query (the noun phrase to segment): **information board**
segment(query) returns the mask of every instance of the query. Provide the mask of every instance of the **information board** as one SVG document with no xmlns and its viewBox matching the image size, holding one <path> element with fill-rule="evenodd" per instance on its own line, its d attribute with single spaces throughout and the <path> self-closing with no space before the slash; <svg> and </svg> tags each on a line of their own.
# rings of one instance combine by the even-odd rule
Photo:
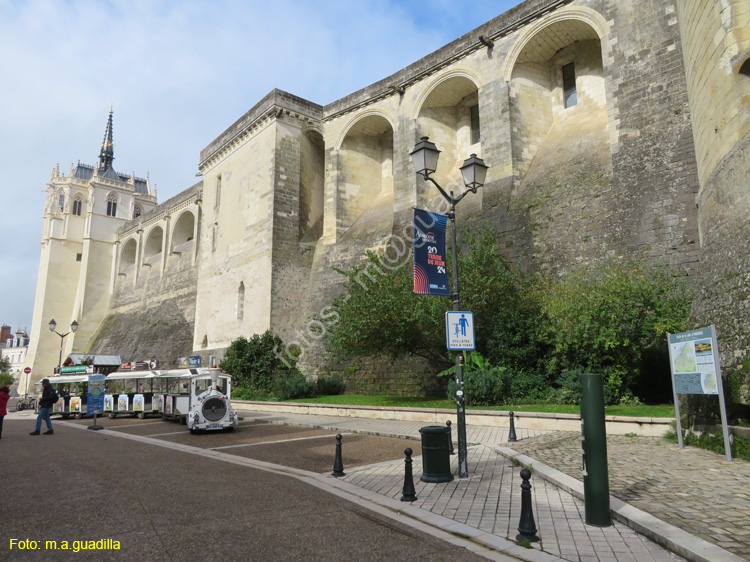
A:
<svg viewBox="0 0 750 562">
<path fill-rule="evenodd" d="M 682 433 L 678 394 L 715 395 L 719 398 L 719 406 L 723 429 L 726 456 L 728 461 L 732 460 L 724 395 L 722 383 L 719 352 L 715 326 L 674 334 L 668 334 L 668 347 L 670 360 L 679 448 L 683 448 Z"/>
<path fill-rule="evenodd" d="M 714 353 L 715 347 L 710 327 L 681 333 L 668 335 L 670 360 L 675 387 L 675 391 L 679 394 L 718 394 L 718 375 L 719 371 L 718 354 Z"/>
<path fill-rule="evenodd" d="M 88 378 L 88 392 L 86 408 L 86 413 L 90 415 L 96 412 L 100 413 L 104 411 L 105 378 L 104 375 L 90 375 Z"/>
</svg>

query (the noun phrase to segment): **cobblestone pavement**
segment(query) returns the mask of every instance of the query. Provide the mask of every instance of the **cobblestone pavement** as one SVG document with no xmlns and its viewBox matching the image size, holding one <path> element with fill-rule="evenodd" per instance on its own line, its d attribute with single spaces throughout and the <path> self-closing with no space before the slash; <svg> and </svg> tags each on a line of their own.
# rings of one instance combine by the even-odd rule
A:
<svg viewBox="0 0 750 562">
<path fill-rule="evenodd" d="M 413 464 L 414 482 L 418 499 L 412 505 L 473 529 L 505 539 L 515 540 L 520 517 L 520 483 L 519 468 L 493 450 L 492 446 L 508 441 L 507 428 L 468 426 L 467 430 L 469 477 L 442 484 L 423 483 L 419 480 L 422 470 L 419 442 L 415 442 Z M 584 524 L 584 503 L 571 494 L 539 478 L 532 478 L 535 520 L 541 542 L 531 545 L 542 556 L 539 560 L 562 560 L 580 562 L 669 562 L 684 560 L 618 522 L 607 528 L 589 526 Z M 394 436 L 419 437 L 419 429 L 425 423 L 379 419 L 350 418 L 301 414 L 243 413 L 249 417 L 270 422 L 317 427 L 341 431 L 357 431 Z M 346 444 L 344 440 L 343 453 L 346 476 L 341 480 L 380 495 L 399 500 L 403 493 L 404 461 L 384 462 L 369 466 L 351 468 L 346 466 Z M 519 429 L 517 433 L 521 441 L 544 438 L 548 431 Z M 451 456 L 452 473 L 457 474 L 457 456 Z"/>
<path fill-rule="evenodd" d="M 610 494 L 660 519 L 746 559 L 750 559 L 750 463 L 740 460 L 727 462 L 724 456 L 693 447 L 680 448 L 660 438 L 607 436 Z M 571 432 L 555 432 L 530 437 L 511 444 L 514 450 L 547 464 L 577 479 L 582 481 L 581 439 L 579 434 Z"/>
</svg>

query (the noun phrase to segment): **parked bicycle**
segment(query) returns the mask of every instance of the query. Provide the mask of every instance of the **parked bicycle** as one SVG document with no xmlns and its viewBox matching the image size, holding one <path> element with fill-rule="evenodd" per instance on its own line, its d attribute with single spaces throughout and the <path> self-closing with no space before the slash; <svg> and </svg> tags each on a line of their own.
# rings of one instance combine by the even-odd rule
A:
<svg viewBox="0 0 750 562">
<path fill-rule="evenodd" d="M 36 406 L 36 402 L 37 402 L 36 398 L 30 396 L 26 396 L 19 400 L 16 405 L 16 411 L 21 411 L 27 409 L 34 410 Z"/>
</svg>

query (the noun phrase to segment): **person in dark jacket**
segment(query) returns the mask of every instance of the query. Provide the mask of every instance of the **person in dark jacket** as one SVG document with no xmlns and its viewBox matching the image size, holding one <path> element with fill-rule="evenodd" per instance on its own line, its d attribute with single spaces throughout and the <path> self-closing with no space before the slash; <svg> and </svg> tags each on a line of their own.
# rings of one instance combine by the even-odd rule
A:
<svg viewBox="0 0 750 562">
<path fill-rule="evenodd" d="M 46 378 L 42 380 L 43 391 L 41 399 L 39 401 L 40 410 L 36 422 L 36 429 L 29 435 L 40 435 L 42 420 L 46 421 L 47 429 L 45 435 L 54 433 L 51 422 L 50 415 L 52 407 L 56 400 L 55 399 L 56 393 L 50 384 L 49 379 Z"/>
<path fill-rule="evenodd" d="M 2 438 L 2 432 L 3 420 L 7 413 L 7 404 L 10 397 L 9 392 L 9 386 L 2 386 L 0 389 L 0 438 Z"/>
</svg>

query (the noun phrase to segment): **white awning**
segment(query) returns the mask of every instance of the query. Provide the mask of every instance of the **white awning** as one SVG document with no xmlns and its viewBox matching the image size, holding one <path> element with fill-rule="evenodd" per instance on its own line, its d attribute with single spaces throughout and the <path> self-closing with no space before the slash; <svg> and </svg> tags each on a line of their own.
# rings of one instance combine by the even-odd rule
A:
<svg viewBox="0 0 750 562">
<path fill-rule="evenodd" d="M 77 375 L 63 375 L 59 376 L 45 377 L 49 380 L 50 384 L 56 384 L 76 382 L 88 382 L 89 374 Z M 41 380 L 34 384 L 41 385 L 42 381 Z"/>
<path fill-rule="evenodd" d="M 147 379 L 156 378 L 159 374 L 155 371 L 127 371 L 123 372 L 118 372 L 112 373 L 106 376 L 106 380 L 123 379 Z"/>
</svg>

